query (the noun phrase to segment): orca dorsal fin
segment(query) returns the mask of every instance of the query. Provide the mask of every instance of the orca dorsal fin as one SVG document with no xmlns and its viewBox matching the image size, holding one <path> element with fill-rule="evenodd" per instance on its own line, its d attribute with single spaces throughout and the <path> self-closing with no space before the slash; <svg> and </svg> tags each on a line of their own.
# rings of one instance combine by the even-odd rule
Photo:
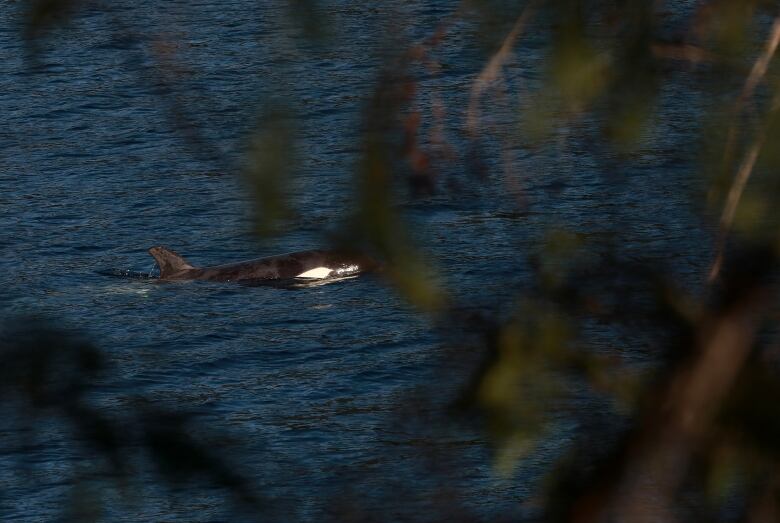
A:
<svg viewBox="0 0 780 523">
<path fill-rule="evenodd" d="M 162 246 L 155 246 L 148 250 L 149 254 L 154 258 L 160 270 L 160 278 L 166 278 L 178 272 L 189 269 L 195 269 L 192 265 L 188 264 L 185 259 L 173 251 Z"/>
</svg>

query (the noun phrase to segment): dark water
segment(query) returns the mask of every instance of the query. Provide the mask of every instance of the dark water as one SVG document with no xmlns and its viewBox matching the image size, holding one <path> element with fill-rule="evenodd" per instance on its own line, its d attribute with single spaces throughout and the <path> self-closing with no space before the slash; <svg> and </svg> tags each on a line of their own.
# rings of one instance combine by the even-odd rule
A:
<svg viewBox="0 0 780 523">
<path fill-rule="evenodd" d="M 359 156 L 361 113 L 393 40 L 418 41 L 456 6 L 444 2 L 386 3 L 381 8 L 334 2 L 326 8 L 334 36 L 324 44 L 305 39 L 283 5 L 241 2 L 112 2 L 110 8 L 84 8 L 69 26 L 46 39 L 36 67 L 27 61 L 19 24 L 22 3 L 5 3 L 0 11 L 0 244 L 0 280 L 4 318 L 33 313 L 57 320 L 86 334 L 107 352 L 117 374 L 100 401 L 119 410 L 127 398 L 139 396 L 198 415 L 199 422 L 240 441 L 230 450 L 262 492 L 287 507 L 286 520 L 316 521 L 344 499 L 356 501 L 370 514 L 415 513 L 447 504 L 432 495 L 444 485 L 457 490 L 467 509 L 484 518 L 521 514 L 540 474 L 569 442 L 573 430 L 563 419 L 512 480 L 493 476 L 489 450 L 481 433 L 432 420 L 426 435 L 402 424 L 410 396 L 442 378 L 441 360 L 450 343 L 376 278 L 364 278 L 298 290 L 213 284 L 165 284 L 100 274 L 105 269 L 152 270 L 149 246 L 165 243 L 199 266 L 317 247 L 323 244 L 323 232 L 336 229 L 349 208 L 351 177 Z M 700 108 L 680 94 L 688 87 L 687 73 L 676 71 L 661 96 L 658 127 L 629 164 L 610 177 L 604 174 L 602 151 L 572 139 L 551 150 L 511 150 L 527 204 L 521 208 L 505 189 L 498 161 L 486 156 L 487 178 L 469 178 L 457 161 L 445 175 L 460 180 L 462 190 L 400 204 L 455 295 L 472 306 L 507 312 L 529 276 L 527 257 L 551 227 L 564 226 L 587 235 L 614 234 L 637 258 L 656 259 L 695 283 L 704 265 L 697 256 L 705 234 L 690 210 L 691 126 Z M 281 238 L 259 242 L 252 232 L 252 207 L 238 176 L 244 150 L 263 110 L 282 104 L 295 110 L 301 139 L 296 202 L 300 217 Z M 54 431 L 34 450 L 37 474 L 21 477 L 10 465 L 20 450 L 0 451 L 0 513 L 4 521 L 55 520 L 66 500 L 74 458 Z M 423 78 L 419 89 L 444 99 L 452 122 L 450 138 L 456 147 L 468 146 L 460 136 L 469 84 L 485 60 L 475 27 L 462 22 L 437 52 L 443 72 Z M 143 502 L 109 509 L 109 520 L 208 521 L 223 518 L 224 498 L 216 490 L 170 496 L 151 479 L 143 491 Z M 537 82 L 544 57 L 531 42 L 506 72 L 512 82 Z M 651 349 L 619 332 L 597 332 L 599 347 L 644 358 Z M 448 398 L 460 379 L 451 377 L 438 390 Z M 449 450 L 445 473 L 430 456 Z M 422 95 L 419 107 L 429 107 L 431 99 Z M 181 130 L 192 124 L 198 135 Z"/>
</svg>

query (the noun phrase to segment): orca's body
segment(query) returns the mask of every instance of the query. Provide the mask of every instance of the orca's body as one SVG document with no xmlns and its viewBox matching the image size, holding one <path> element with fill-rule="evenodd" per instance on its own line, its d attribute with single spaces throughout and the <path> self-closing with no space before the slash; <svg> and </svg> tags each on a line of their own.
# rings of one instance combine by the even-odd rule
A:
<svg viewBox="0 0 780 523">
<path fill-rule="evenodd" d="M 160 279 L 168 281 L 199 280 L 229 282 L 245 282 L 300 278 L 310 280 L 351 276 L 374 269 L 376 265 L 367 258 L 360 256 L 352 256 L 334 251 L 318 250 L 303 251 L 252 260 L 202 268 L 192 266 L 176 253 L 162 246 L 157 246 L 148 249 L 160 269 Z"/>
</svg>

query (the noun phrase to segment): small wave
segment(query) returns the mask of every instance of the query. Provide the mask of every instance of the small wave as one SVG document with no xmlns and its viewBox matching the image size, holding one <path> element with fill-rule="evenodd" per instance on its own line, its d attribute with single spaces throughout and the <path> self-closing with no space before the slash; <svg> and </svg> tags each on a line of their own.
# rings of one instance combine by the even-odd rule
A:
<svg viewBox="0 0 780 523">
<path fill-rule="evenodd" d="M 299 278 L 270 279 L 260 280 L 243 280 L 238 283 L 246 286 L 255 287 L 271 287 L 291 290 L 312 288 L 344 281 L 354 279 L 359 276 L 352 274 L 347 276 L 335 277 L 331 277 L 319 279 Z"/>
<path fill-rule="evenodd" d="M 97 273 L 102 275 L 127 279 L 146 280 L 155 279 L 159 279 L 159 272 L 155 270 L 147 272 L 143 271 L 136 271 L 128 269 L 124 269 L 112 268 L 113 269 L 98 270 Z"/>
</svg>

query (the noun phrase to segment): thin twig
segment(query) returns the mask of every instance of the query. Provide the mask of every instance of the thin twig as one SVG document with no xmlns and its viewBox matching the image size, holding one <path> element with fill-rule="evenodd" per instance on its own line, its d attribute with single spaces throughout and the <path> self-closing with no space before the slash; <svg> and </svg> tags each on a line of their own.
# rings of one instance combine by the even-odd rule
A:
<svg viewBox="0 0 780 523">
<path fill-rule="evenodd" d="M 516 41 L 521 33 L 523 28 L 532 14 L 536 2 L 531 2 L 526 6 L 521 14 L 516 21 L 512 29 L 505 38 L 499 50 L 493 55 L 472 84 L 469 105 L 467 111 L 467 130 L 471 136 L 476 136 L 479 117 L 479 101 L 480 97 L 490 85 L 493 82 L 498 78 L 501 68 L 507 60 Z"/>
<path fill-rule="evenodd" d="M 737 100 L 733 109 L 734 120 L 729 129 L 726 146 L 724 149 L 724 158 L 728 159 L 731 155 L 736 139 L 736 119 L 741 113 L 747 100 L 751 97 L 755 89 L 765 75 L 769 64 L 780 42 L 780 15 L 775 20 L 771 29 L 765 45 L 764 52 L 756 59 L 750 73 L 746 79 L 741 92 Z"/>
<path fill-rule="evenodd" d="M 716 255 L 708 275 L 708 283 L 712 283 L 719 275 L 723 260 L 726 239 L 733 223 L 736 211 L 748 180 L 751 175 L 757 159 L 765 141 L 765 129 L 762 129 L 743 160 L 735 176 L 729 191 L 720 221 L 718 237 L 716 245 Z M 753 94 L 757 86 L 765 76 L 769 65 L 780 43 L 780 15 L 775 19 L 763 52 L 756 60 L 745 82 L 735 107 L 735 115 L 739 115 L 746 102 Z M 724 158 L 728 158 L 734 146 L 736 131 L 732 123 L 727 140 Z M 778 105 L 777 97 L 773 102 L 772 111 L 776 110 Z"/>
<path fill-rule="evenodd" d="M 751 97 L 756 87 L 764 77 L 771 61 L 780 43 L 780 15 L 775 19 L 763 53 L 759 57 L 754 64 L 741 92 L 739 102 L 744 104 L 747 99 Z"/>
<path fill-rule="evenodd" d="M 712 283 L 718 276 L 722 267 L 726 240 L 734 219 L 736 211 L 745 187 L 755 165 L 756 161 L 765 141 L 765 133 L 761 132 L 755 141 L 751 146 L 741 164 L 730 189 L 724 207 L 719 226 L 718 238 L 716 245 L 716 255 L 709 272 L 708 277 L 708 283 Z"/>
</svg>

